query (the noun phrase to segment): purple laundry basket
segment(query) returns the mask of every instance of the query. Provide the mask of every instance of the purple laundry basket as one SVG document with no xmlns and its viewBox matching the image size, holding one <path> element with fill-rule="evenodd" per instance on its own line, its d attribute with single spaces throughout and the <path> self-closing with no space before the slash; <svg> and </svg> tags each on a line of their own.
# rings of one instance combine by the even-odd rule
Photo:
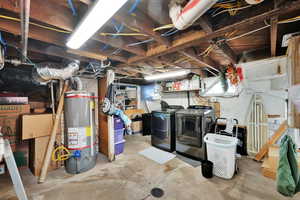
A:
<svg viewBox="0 0 300 200">
<path fill-rule="evenodd" d="M 122 128 L 124 128 L 124 124 L 121 118 L 114 116 L 114 130 L 124 129 Z"/>
<path fill-rule="evenodd" d="M 125 145 L 125 140 L 123 140 L 120 142 L 115 143 L 115 155 L 119 155 L 119 154 L 123 153 Z"/>
<path fill-rule="evenodd" d="M 121 129 L 115 130 L 114 131 L 114 142 L 117 143 L 123 141 L 124 137 L 123 139 L 124 131 L 124 130 L 122 127 Z"/>
</svg>

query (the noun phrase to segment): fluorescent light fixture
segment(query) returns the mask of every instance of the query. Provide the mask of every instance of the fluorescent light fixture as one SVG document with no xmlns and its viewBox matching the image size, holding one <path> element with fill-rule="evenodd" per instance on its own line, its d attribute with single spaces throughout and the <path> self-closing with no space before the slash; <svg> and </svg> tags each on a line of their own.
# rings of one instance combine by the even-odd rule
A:
<svg viewBox="0 0 300 200">
<path fill-rule="evenodd" d="M 78 49 L 80 47 L 99 30 L 128 0 L 97 0 L 94 4 L 94 5 L 87 13 L 70 37 L 66 45 L 70 48 L 74 49 Z"/>
<path fill-rule="evenodd" d="M 192 71 L 188 70 L 177 70 L 179 71 L 174 71 L 168 72 L 157 74 L 146 76 L 145 75 L 144 79 L 149 81 L 152 80 L 160 80 L 168 78 L 172 78 L 186 75 L 190 73 Z"/>
</svg>

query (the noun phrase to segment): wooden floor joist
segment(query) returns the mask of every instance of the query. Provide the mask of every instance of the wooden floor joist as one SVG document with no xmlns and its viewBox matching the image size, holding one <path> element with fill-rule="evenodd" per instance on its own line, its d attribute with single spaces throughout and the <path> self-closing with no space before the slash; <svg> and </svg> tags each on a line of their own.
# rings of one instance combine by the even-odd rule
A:
<svg viewBox="0 0 300 200">
<path fill-rule="evenodd" d="M 300 0 L 290 2 L 290 3 L 280 8 L 277 8 L 261 14 L 246 18 L 245 19 L 230 25 L 221 28 L 209 34 L 204 31 L 196 31 L 187 33 L 178 38 L 173 41 L 170 47 L 163 45 L 159 45 L 149 49 L 148 50 L 145 57 L 139 56 L 135 56 L 128 59 L 129 63 L 144 61 L 151 58 L 175 52 L 190 47 L 195 46 L 203 42 L 219 37 L 223 37 L 226 33 L 235 31 L 236 30 L 240 30 L 244 28 L 249 29 L 249 27 L 253 27 L 253 29 L 257 28 L 257 24 L 262 23 L 266 20 L 271 18 L 275 16 L 279 16 L 294 12 L 295 11 L 300 10 Z"/>
</svg>

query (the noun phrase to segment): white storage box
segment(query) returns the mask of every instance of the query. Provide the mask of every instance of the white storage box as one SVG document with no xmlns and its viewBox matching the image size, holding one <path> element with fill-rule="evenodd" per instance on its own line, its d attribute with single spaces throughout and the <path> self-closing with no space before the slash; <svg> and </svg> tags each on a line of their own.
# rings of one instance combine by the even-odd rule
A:
<svg viewBox="0 0 300 200">
<path fill-rule="evenodd" d="M 235 172 L 236 164 L 236 149 L 238 141 L 237 137 L 226 136 L 218 134 L 206 134 L 204 138 L 204 140 L 207 145 L 207 157 L 209 161 L 213 162 L 213 174 L 219 177 L 227 179 L 231 179 L 233 176 Z"/>
</svg>

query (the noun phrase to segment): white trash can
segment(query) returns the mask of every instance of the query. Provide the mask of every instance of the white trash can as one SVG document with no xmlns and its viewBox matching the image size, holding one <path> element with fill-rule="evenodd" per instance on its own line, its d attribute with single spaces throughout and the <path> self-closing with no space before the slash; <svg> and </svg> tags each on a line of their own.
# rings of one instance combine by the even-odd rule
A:
<svg viewBox="0 0 300 200">
<path fill-rule="evenodd" d="M 219 177 L 227 179 L 231 179 L 233 176 L 235 172 L 236 166 L 236 151 L 238 140 L 236 137 L 227 136 L 218 134 L 212 134 L 210 133 L 205 135 L 204 140 L 206 144 L 207 148 L 207 159 L 212 162 L 213 162 L 213 174 Z"/>
</svg>

